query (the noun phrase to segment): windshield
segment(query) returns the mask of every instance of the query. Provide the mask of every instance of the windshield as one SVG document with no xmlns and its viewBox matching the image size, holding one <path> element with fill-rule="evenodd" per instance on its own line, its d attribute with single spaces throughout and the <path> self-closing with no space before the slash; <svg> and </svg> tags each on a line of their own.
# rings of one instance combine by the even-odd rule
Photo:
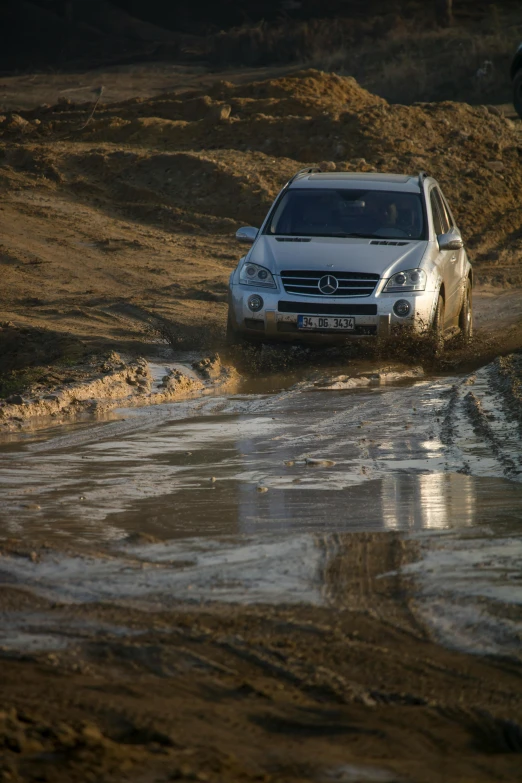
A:
<svg viewBox="0 0 522 783">
<path fill-rule="evenodd" d="M 421 239 L 425 237 L 424 216 L 420 194 L 397 191 L 383 191 L 327 188 L 329 189 L 298 189 L 286 191 L 276 206 L 265 231 L 269 234 L 332 237 L 372 237 L 384 239 Z"/>
</svg>

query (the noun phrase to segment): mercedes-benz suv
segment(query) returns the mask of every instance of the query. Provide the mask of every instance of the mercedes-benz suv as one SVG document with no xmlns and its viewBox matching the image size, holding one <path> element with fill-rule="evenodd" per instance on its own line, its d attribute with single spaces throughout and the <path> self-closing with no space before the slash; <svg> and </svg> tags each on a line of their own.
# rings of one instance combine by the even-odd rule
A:
<svg viewBox="0 0 522 783">
<path fill-rule="evenodd" d="M 399 326 L 408 325 L 418 332 L 432 331 L 441 344 L 447 336 L 460 332 L 466 339 L 472 335 L 472 269 L 450 208 L 437 182 L 424 173 L 414 176 L 372 173 L 322 172 L 316 168 L 307 168 L 298 172 L 279 193 L 260 228 L 247 227 L 237 230 L 236 239 L 253 245 L 230 276 L 227 334 L 229 341 L 280 341 L 327 342 L 366 337 L 386 338 Z"/>
</svg>

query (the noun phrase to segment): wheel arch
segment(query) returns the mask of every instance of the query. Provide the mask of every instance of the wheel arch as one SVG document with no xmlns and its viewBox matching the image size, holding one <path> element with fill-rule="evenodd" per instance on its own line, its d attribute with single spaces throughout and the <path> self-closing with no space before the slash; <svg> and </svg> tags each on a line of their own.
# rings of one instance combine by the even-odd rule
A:
<svg viewBox="0 0 522 783">
<path fill-rule="evenodd" d="M 435 289 L 434 296 L 432 303 L 431 312 L 429 321 L 432 326 L 437 311 L 439 295 L 440 297 L 441 295 L 445 306 L 445 293 L 444 284 L 441 279 L 440 287 L 437 289 Z"/>
</svg>

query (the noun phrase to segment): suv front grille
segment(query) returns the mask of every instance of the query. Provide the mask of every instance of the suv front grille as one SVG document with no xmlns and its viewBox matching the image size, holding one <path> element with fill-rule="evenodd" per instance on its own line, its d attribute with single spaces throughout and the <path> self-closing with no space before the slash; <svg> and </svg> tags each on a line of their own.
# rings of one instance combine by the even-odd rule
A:
<svg viewBox="0 0 522 783">
<path fill-rule="evenodd" d="M 328 272 L 286 270 L 281 272 L 281 279 L 286 293 L 308 296 L 351 297 L 364 297 L 372 294 L 380 278 L 378 274 L 355 272 Z M 325 293 L 319 289 L 319 281 L 325 277 L 335 278 L 339 287 L 332 293 Z"/>
</svg>

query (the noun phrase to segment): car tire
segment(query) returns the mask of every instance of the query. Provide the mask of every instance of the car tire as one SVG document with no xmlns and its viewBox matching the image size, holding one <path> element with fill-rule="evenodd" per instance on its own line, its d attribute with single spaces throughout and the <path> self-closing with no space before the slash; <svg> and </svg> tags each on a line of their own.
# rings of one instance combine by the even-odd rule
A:
<svg viewBox="0 0 522 783">
<path fill-rule="evenodd" d="M 237 345 L 240 341 L 239 334 L 235 328 L 233 322 L 231 314 L 230 309 L 228 311 L 226 329 L 226 344 L 230 346 Z"/>
<path fill-rule="evenodd" d="M 233 317 L 229 308 L 227 317 L 226 334 L 226 344 L 229 346 L 238 346 L 245 345 L 249 343 L 248 339 L 237 330 L 234 324 Z"/>
<path fill-rule="evenodd" d="M 443 297 L 439 294 L 431 328 L 434 345 L 436 354 L 440 353 L 444 347 L 444 331 L 445 309 L 445 303 Z"/>
<path fill-rule="evenodd" d="M 516 73 L 513 80 L 513 104 L 515 109 L 520 117 L 522 118 L 522 69 L 519 69 Z"/>
<path fill-rule="evenodd" d="M 468 279 L 466 286 L 463 303 L 459 315 L 458 323 L 460 330 L 460 340 L 467 343 L 473 336 L 473 324 L 472 301 L 472 290 L 470 281 Z"/>
</svg>

